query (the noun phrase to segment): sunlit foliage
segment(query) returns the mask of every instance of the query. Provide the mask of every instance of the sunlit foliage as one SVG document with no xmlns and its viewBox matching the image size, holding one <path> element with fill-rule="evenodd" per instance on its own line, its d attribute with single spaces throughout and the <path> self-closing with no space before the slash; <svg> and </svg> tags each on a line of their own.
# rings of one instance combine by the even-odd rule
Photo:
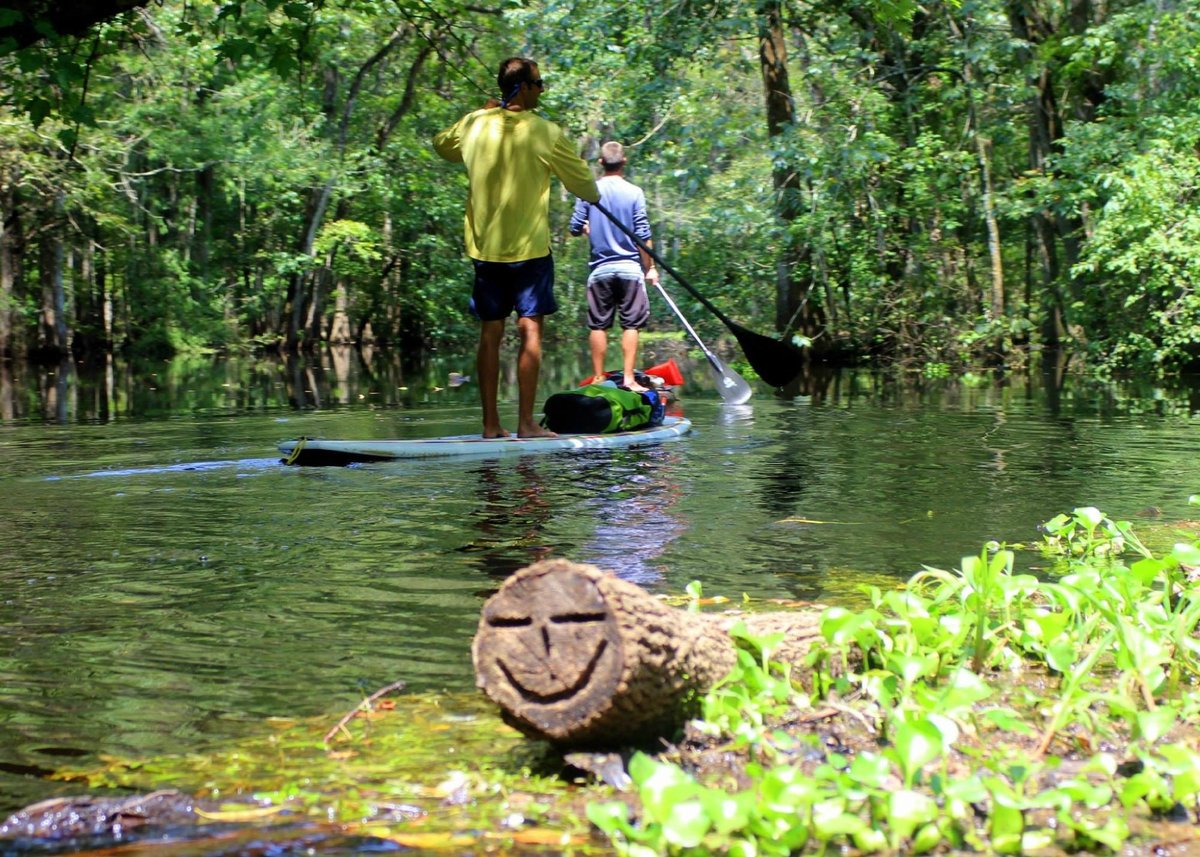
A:
<svg viewBox="0 0 1200 857">
<path fill-rule="evenodd" d="M 646 188 L 658 247 L 709 296 L 741 321 L 801 336 L 816 357 L 944 365 L 957 372 L 987 363 L 1020 367 L 1044 347 L 1067 346 L 1095 369 L 1172 372 L 1191 367 L 1200 353 L 1200 308 L 1196 304 L 1195 142 L 1200 21 L 1194 8 L 1119 2 L 1068 15 L 1054 4 L 843 2 L 825 4 L 683 0 L 668 4 L 527 0 L 490 9 L 440 0 L 205 0 L 151 5 L 102 20 L 80 35 L 53 35 L 0 55 L 5 94 L 0 135 L 0 349 L 13 354 L 126 347 L 149 352 L 252 345 L 304 348 L 318 340 L 383 341 L 421 350 L 468 335 L 467 272 L 461 253 L 462 170 L 433 156 L 430 135 L 491 94 L 496 63 L 511 54 L 538 58 L 550 84 L 543 106 L 591 158 L 602 140 L 619 139 L 631 149 L 630 177 Z M 763 35 L 776 12 L 782 22 L 791 120 L 770 134 L 764 89 Z M 584 275 L 585 246 L 562 235 L 570 199 L 554 200 L 555 249 L 565 295 Z M 723 332 L 705 310 L 682 294 L 681 306 L 709 336 Z M 565 306 L 566 331 L 581 301 Z M 0 10 L 1 29 L 18 11 Z"/>
</svg>

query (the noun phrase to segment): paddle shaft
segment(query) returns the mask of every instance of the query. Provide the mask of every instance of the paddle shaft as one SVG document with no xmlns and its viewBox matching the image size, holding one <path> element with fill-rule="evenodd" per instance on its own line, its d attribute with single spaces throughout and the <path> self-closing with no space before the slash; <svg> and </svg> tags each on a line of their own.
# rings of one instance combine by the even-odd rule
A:
<svg viewBox="0 0 1200 857">
<path fill-rule="evenodd" d="M 714 368 L 720 373 L 724 372 L 725 368 L 721 362 L 708 348 L 700 338 L 661 284 L 656 280 L 654 284 L 662 297 L 691 337 L 704 354 Z"/>
</svg>

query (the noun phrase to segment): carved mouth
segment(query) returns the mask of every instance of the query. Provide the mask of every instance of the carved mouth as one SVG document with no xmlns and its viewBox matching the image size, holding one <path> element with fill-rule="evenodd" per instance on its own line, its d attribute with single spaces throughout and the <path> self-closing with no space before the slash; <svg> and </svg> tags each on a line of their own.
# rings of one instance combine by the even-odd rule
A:
<svg viewBox="0 0 1200 857">
<path fill-rule="evenodd" d="M 498 657 L 496 662 L 510 684 L 519 691 L 524 698 L 528 701 L 540 704 L 549 704 L 567 699 L 579 693 L 591 680 L 601 657 L 608 647 L 608 641 L 602 639 L 597 647 L 595 652 L 581 672 L 579 677 L 572 686 L 549 694 L 540 693 L 527 687 L 520 682 L 502 659 Z"/>
</svg>

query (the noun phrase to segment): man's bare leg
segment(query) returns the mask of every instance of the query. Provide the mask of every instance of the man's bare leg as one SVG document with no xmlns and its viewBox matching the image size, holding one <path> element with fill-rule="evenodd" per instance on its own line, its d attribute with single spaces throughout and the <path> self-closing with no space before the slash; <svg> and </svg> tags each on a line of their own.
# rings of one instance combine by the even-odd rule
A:
<svg viewBox="0 0 1200 857">
<path fill-rule="evenodd" d="M 500 365 L 499 352 L 506 322 L 502 319 L 495 321 L 485 321 L 481 323 L 480 337 L 477 352 L 476 374 L 479 386 L 483 418 L 483 438 L 507 437 L 510 433 L 501 426 L 497 403 Z"/>
<path fill-rule="evenodd" d="M 607 348 L 607 330 L 590 330 L 589 341 L 593 372 L 591 383 L 599 383 L 605 380 L 606 376 L 604 364 Z"/>
<path fill-rule="evenodd" d="M 519 394 L 518 407 L 518 437 L 556 437 L 556 433 L 541 426 L 534 420 L 533 411 L 536 398 L 541 359 L 541 339 L 544 316 L 520 317 L 517 322 L 521 345 L 518 360 L 518 390 Z"/>
<path fill-rule="evenodd" d="M 636 392 L 641 392 L 648 389 L 636 382 L 634 374 L 636 366 L 639 332 L 636 328 L 623 329 L 621 339 L 623 359 L 624 386 Z"/>
</svg>

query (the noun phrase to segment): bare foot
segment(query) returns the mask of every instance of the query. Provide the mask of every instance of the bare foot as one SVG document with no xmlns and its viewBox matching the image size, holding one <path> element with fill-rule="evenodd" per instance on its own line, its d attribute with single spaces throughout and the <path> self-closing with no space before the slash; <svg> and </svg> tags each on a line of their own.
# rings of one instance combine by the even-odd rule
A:
<svg viewBox="0 0 1200 857">
<path fill-rule="evenodd" d="M 623 386 L 634 392 L 646 392 L 649 389 L 639 384 L 634 380 L 630 378 L 625 378 Z"/>
<path fill-rule="evenodd" d="M 492 428 L 485 427 L 482 435 L 484 439 L 493 439 L 506 438 L 511 436 L 510 432 L 500 426 Z"/>
<path fill-rule="evenodd" d="M 518 432 L 518 437 L 523 438 L 530 438 L 547 437 L 551 438 L 558 437 L 557 433 L 536 424 L 526 427 Z"/>
<path fill-rule="evenodd" d="M 599 374 L 590 378 L 587 383 L 590 384 L 599 384 L 603 383 L 608 380 L 608 376 L 605 374 Z"/>
</svg>

